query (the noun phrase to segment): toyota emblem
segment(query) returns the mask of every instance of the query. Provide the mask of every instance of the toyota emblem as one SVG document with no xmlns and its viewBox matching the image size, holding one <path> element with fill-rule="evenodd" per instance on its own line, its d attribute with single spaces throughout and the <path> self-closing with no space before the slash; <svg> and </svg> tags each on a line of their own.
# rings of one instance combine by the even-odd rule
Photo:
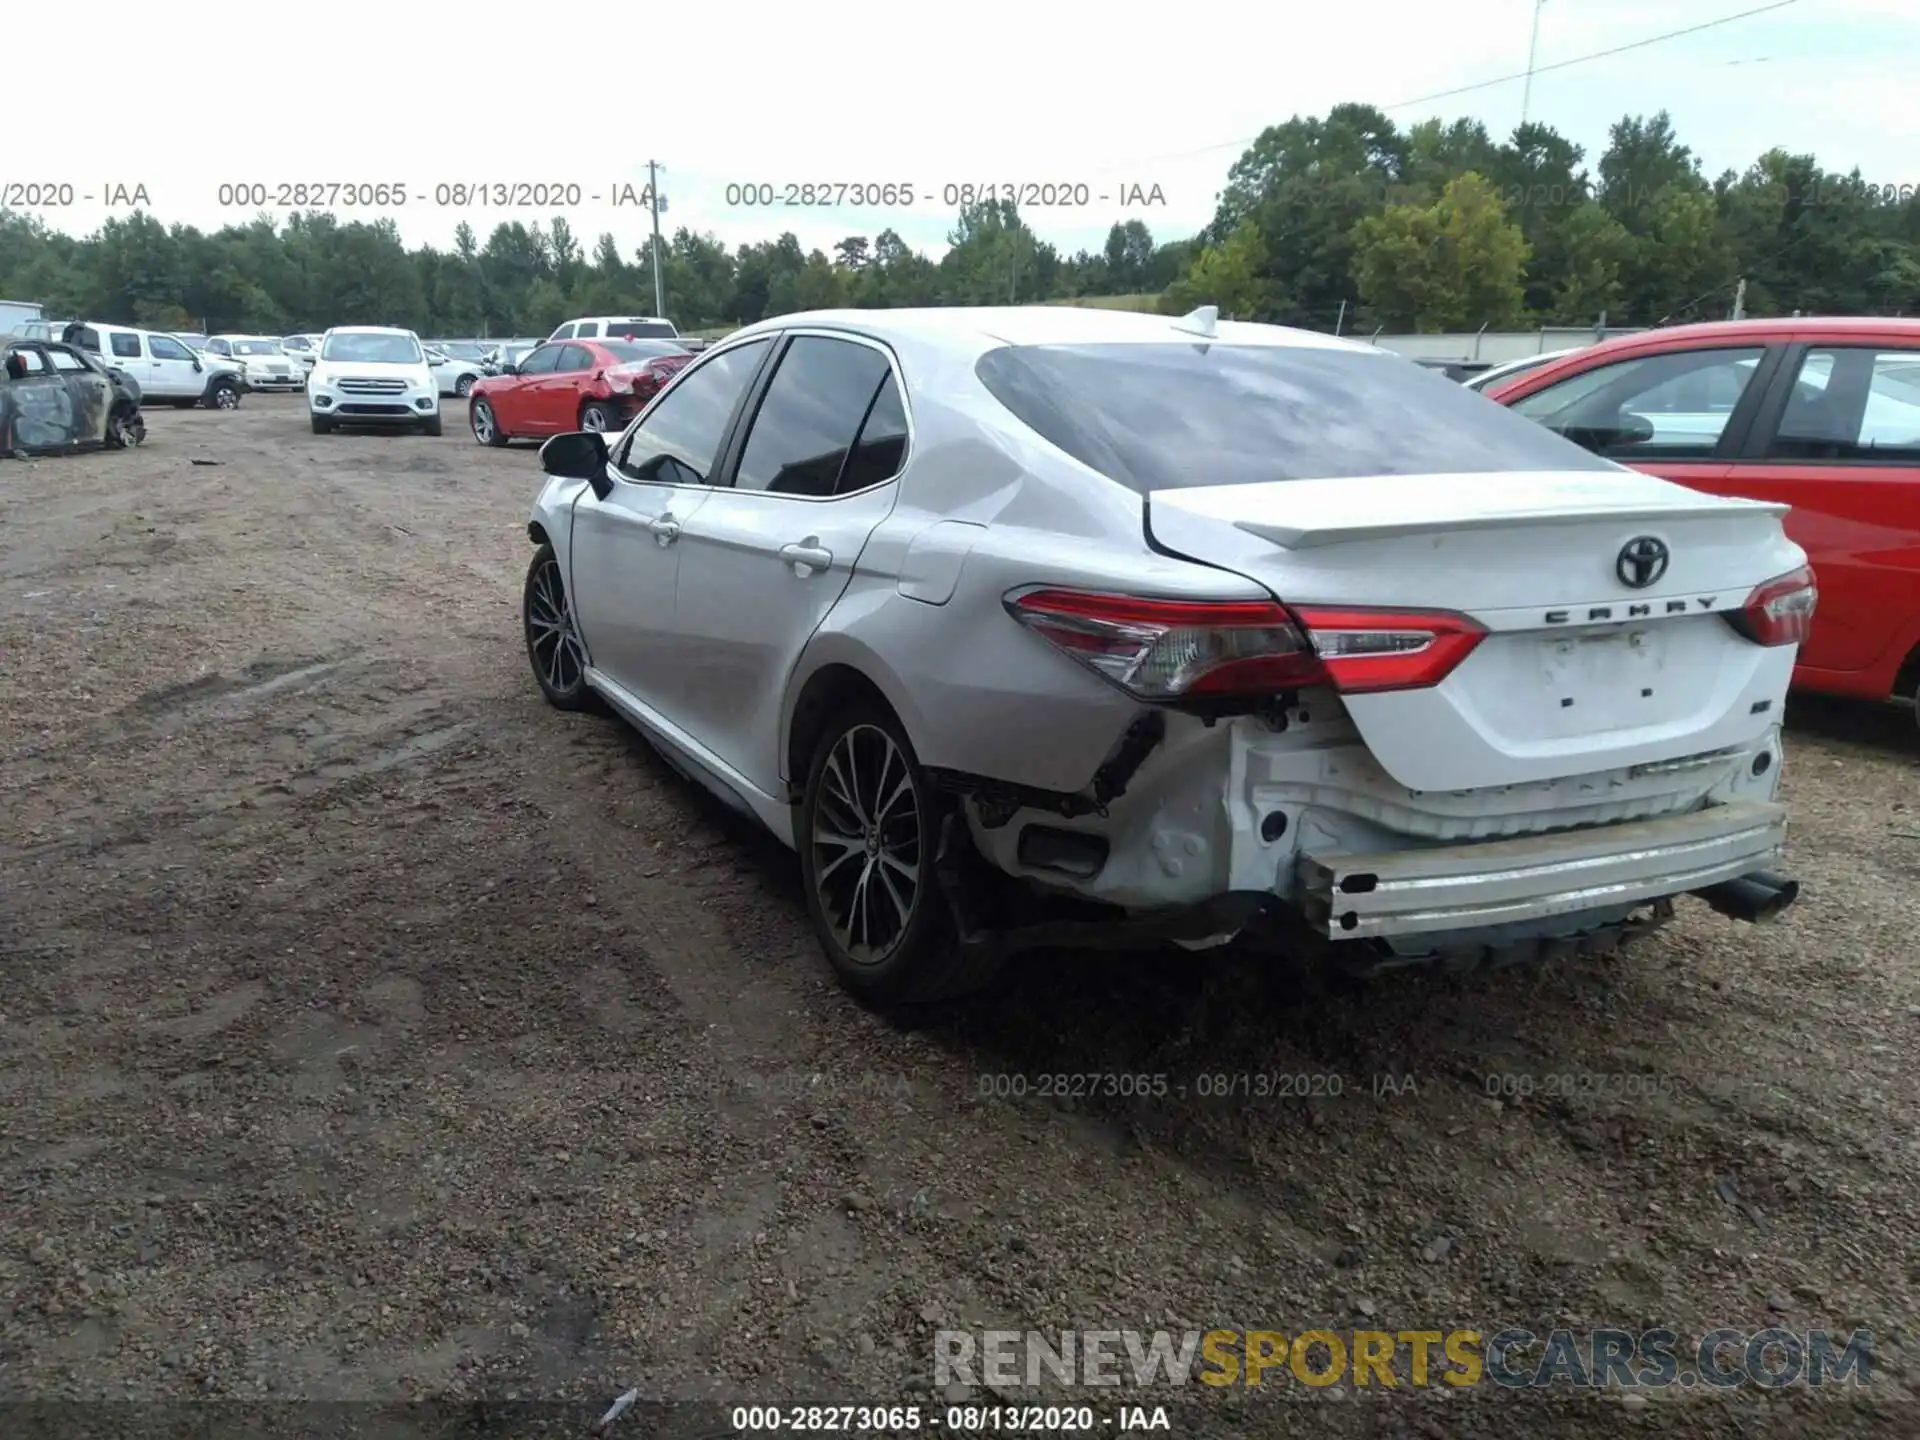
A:
<svg viewBox="0 0 1920 1440">
<path fill-rule="evenodd" d="M 1632 589 L 1645 589 L 1657 583 L 1667 571 L 1670 560 L 1670 551 L 1664 542 L 1653 536 L 1639 536 L 1627 542 L 1619 552 L 1616 562 L 1616 573 L 1622 584 Z"/>
</svg>

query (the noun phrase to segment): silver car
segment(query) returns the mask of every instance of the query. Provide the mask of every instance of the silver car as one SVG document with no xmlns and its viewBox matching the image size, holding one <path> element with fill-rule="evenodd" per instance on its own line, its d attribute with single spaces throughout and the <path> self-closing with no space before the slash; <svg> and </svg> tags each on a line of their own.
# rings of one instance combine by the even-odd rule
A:
<svg viewBox="0 0 1920 1440">
<path fill-rule="evenodd" d="M 982 985 L 1011 950 L 1048 944 L 1177 942 L 1197 949 L 1262 930 L 1366 971 L 1422 962 L 1458 966 L 1613 947 L 1668 920 L 1685 893 L 1740 921 L 1768 920 L 1798 894 L 1782 874 L 1781 721 L 1795 658 L 1815 607 L 1814 581 L 1775 504 L 1711 497 L 1614 464 L 1385 350 L 1278 327 L 1053 307 L 838 312 L 785 316 L 738 331 L 682 370 L 621 435 L 565 434 L 547 441 L 523 603 L 524 643 L 545 698 L 565 710 L 603 702 L 643 732 L 671 763 L 796 847 L 820 944 L 846 986 L 882 1004 L 942 999 Z"/>
</svg>

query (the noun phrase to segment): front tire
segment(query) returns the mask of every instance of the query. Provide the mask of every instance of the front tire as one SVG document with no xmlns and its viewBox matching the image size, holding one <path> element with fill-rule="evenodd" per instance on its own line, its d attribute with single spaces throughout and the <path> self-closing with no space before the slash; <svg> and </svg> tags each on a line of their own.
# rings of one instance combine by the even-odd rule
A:
<svg viewBox="0 0 1920 1440">
<path fill-rule="evenodd" d="M 463 398 L 468 398 L 475 382 L 475 377 L 468 375 L 462 375 L 456 380 L 455 391 L 456 396 Z"/>
<path fill-rule="evenodd" d="M 549 704 L 564 711 L 582 711 L 592 706 L 592 693 L 584 681 L 585 656 L 573 624 L 570 602 L 556 554 L 550 544 L 542 544 L 536 551 L 528 571 L 523 592 L 523 625 L 529 659 L 538 685 Z"/>
<path fill-rule="evenodd" d="M 844 988 L 876 1005 L 913 1005 L 956 999 L 984 988 L 1000 967 L 995 956 L 962 948 L 952 912 L 935 874 L 935 861 L 943 809 L 898 720 L 879 705 L 858 703 L 829 724 L 816 745 L 796 817 L 796 839 L 810 917 L 823 951 Z"/>
<path fill-rule="evenodd" d="M 441 417 L 437 414 L 432 418 L 422 423 L 421 432 L 425 435 L 431 437 L 440 437 L 443 433 L 443 423 Z"/>
<path fill-rule="evenodd" d="M 480 399 L 472 402 L 469 411 L 470 427 L 477 441 L 485 445 L 496 448 L 506 447 L 510 439 L 500 427 L 495 412 L 487 400 Z"/>
<path fill-rule="evenodd" d="M 106 447 L 113 449 L 126 449 L 140 445 L 145 439 L 145 425 L 137 407 L 124 401 L 115 407 L 110 417 L 105 437 Z"/>
<path fill-rule="evenodd" d="M 324 435 L 332 433 L 335 427 L 332 418 L 311 413 L 310 417 L 312 433 L 316 435 Z"/>
<path fill-rule="evenodd" d="M 222 380 L 210 387 L 206 396 L 206 403 L 209 409 L 230 410 L 237 408 L 240 402 L 240 392 L 238 386 L 231 382 Z"/>
</svg>

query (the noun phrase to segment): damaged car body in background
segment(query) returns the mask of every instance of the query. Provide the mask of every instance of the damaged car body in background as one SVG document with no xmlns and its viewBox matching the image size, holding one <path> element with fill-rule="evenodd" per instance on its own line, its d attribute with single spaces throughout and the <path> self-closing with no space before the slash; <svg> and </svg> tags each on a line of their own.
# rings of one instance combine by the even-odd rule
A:
<svg viewBox="0 0 1920 1440">
<path fill-rule="evenodd" d="M 69 345 L 14 339 L 0 343 L 0 454 L 19 456 L 138 445 L 146 436 L 137 393 L 92 357 Z"/>
</svg>

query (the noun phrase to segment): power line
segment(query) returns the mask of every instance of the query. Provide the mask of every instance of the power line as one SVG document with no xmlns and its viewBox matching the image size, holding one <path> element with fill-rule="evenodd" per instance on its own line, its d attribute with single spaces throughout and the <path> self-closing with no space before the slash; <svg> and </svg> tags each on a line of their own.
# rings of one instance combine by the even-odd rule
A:
<svg viewBox="0 0 1920 1440">
<path fill-rule="evenodd" d="M 1770 3 L 1614 47 L 1491 79 L 1424 95 L 1378 107 L 1386 113 L 1524 80 L 1533 75 L 1569 68 L 1681 38 L 1800 3 L 1800 0 L 1774 0 Z M 1101 174 L 1198 157 L 1229 149 L 1246 149 L 1260 137 L 1254 136 L 1220 142 L 1188 151 L 1163 155 L 1102 169 Z"/>
<path fill-rule="evenodd" d="M 1799 3 L 1799 0 L 1774 0 L 1772 3 L 1608 49 L 1583 55 L 1509 75 L 1418 97 L 1380 108 L 1390 111 L 1466 94 L 1542 74 L 1641 49 L 1670 40 L 1684 37 Z"/>
</svg>

